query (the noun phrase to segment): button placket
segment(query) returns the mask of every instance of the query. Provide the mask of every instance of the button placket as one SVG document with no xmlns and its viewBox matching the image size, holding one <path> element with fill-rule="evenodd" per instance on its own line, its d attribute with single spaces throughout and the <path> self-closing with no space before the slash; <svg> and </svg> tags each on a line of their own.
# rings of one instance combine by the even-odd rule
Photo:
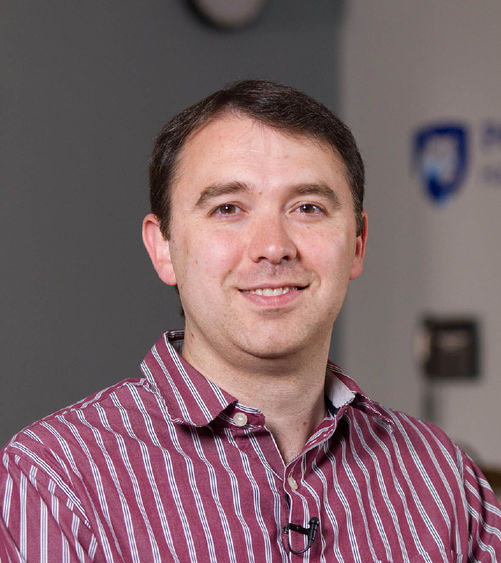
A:
<svg viewBox="0 0 501 563">
<path fill-rule="evenodd" d="M 309 533 L 312 522 L 310 511 L 311 510 L 309 497 L 308 488 L 299 491 L 302 475 L 300 468 L 296 462 L 284 475 L 285 502 L 288 509 L 282 530 L 284 545 L 289 555 L 289 561 L 295 560 L 294 556 L 299 555 L 309 549 L 314 541 L 310 537 Z M 318 527 L 318 517 L 316 517 L 314 523 Z M 299 481 L 293 476 L 296 474 Z M 305 508 L 305 501 L 308 503 Z"/>
</svg>

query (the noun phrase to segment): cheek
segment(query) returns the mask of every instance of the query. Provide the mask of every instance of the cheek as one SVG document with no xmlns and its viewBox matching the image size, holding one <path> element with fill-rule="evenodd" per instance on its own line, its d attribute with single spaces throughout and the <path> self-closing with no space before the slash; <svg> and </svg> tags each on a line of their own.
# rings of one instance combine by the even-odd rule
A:
<svg viewBox="0 0 501 563">
<path fill-rule="evenodd" d="M 209 281 L 212 280 L 220 280 L 233 271 L 237 265 L 242 256 L 243 251 L 242 247 L 238 244 L 235 236 L 213 234 L 210 236 L 198 236 L 184 242 L 182 250 L 186 266 L 186 273 L 190 272 L 194 279 Z"/>
<path fill-rule="evenodd" d="M 312 268 L 316 269 L 319 275 L 327 285 L 334 283 L 347 282 L 349 277 L 354 256 L 354 244 L 351 244 L 347 237 L 340 235 L 333 235 L 331 232 L 330 236 L 314 239 L 310 239 L 306 258 Z"/>
</svg>

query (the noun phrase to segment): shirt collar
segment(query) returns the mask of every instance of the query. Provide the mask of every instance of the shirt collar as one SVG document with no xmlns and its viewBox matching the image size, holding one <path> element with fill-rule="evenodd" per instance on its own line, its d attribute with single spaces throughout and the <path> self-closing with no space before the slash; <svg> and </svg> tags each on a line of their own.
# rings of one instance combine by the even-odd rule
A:
<svg viewBox="0 0 501 563">
<path fill-rule="evenodd" d="M 184 423 L 194 426 L 204 426 L 208 424 L 218 416 L 227 408 L 236 403 L 237 399 L 221 389 L 206 378 L 188 363 L 180 354 L 184 338 L 184 331 L 167 331 L 152 348 L 141 364 L 141 370 L 149 382 L 158 389 L 166 404 L 171 419 L 175 422 Z"/>
<path fill-rule="evenodd" d="M 386 409 L 371 399 L 365 394 L 354 380 L 350 377 L 337 365 L 330 361 L 327 363 L 325 393 L 331 413 L 336 414 L 345 407 L 349 405 L 370 415 L 375 416 L 391 426 L 394 424 L 392 418 L 389 417 Z"/>
<path fill-rule="evenodd" d="M 197 426 L 204 426 L 210 423 L 227 409 L 238 403 L 237 399 L 210 381 L 188 363 L 181 355 L 184 338 L 184 331 L 166 331 L 146 356 L 141 365 L 141 369 L 146 378 L 161 394 L 166 404 L 171 419 L 176 422 Z M 335 415 L 349 405 L 362 410 L 385 421 L 391 425 L 391 420 L 384 409 L 364 394 L 357 384 L 336 365 L 329 361 L 327 365 L 326 376 L 325 393 L 330 413 Z"/>
</svg>

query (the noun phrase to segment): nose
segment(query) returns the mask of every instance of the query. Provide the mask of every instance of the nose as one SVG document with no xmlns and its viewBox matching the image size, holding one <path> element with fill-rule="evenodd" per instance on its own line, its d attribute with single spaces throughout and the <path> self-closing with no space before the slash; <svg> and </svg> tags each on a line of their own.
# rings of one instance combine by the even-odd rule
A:
<svg viewBox="0 0 501 563">
<path fill-rule="evenodd" d="M 263 261 L 267 261 L 273 264 L 279 264 L 283 261 L 289 261 L 294 260 L 297 256 L 297 248 L 288 230 L 287 219 L 282 216 L 276 217 L 271 217 L 267 215 L 257 220 L 253 221 L 249 238 L 248 250 L 250 258 L 256 262 Z"/>
</svg>

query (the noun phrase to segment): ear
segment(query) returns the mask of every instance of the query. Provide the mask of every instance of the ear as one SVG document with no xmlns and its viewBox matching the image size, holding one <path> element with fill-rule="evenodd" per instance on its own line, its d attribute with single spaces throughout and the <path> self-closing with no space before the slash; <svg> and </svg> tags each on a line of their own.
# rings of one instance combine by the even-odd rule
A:
<svg viewBox="0 0 501 563">
<path fill-rule="evenodd" d="M 153 265 L 160 279 L 168 285 L 176 285 L 177 283 L 172 263 L 169 240 L 165 239 L 160 228 L 160 222 L 157 216 L 153 214 L 149 214 L 143 219 L 142 230 L 142 234 L 143 242 L 149 255 Z"/>
<path fill-rule="evenodd" d="M 363 270 L 363 263 L 365 254 L 367 237 L 368 222 L 365 210 L 362 215 L 363 223 L 363 228 L 362 232 L 356 239 L 356 244 L 355 253 L 350 274 L 350 280 L 357 278 L 361 274 Z"/>
</svg>

